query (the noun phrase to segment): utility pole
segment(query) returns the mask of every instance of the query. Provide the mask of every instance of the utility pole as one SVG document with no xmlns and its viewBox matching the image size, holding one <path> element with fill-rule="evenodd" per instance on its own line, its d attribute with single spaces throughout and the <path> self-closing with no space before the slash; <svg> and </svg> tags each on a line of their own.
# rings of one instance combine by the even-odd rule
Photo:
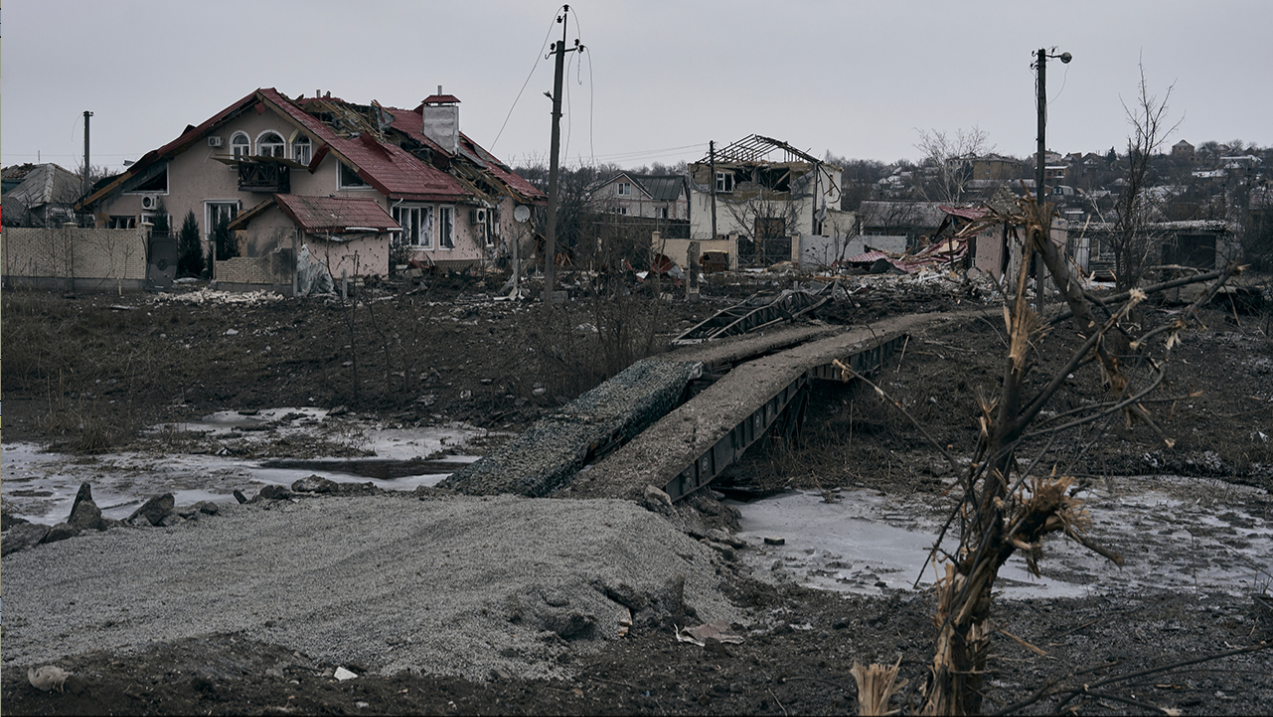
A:
<svg viewBox="0 0 1273 717">
<path fill-rule="evenodd" d="M 86 198 L 91 188 L 90 177 L 90 119 L 93 114 L 91 111 L 84 111 L 84 166 L 82 180 L 82 195 Z"/>
<path fill-rule="evenodd" d="M 1049 56 L 1060 59 L 1063 64 L 1068 64 L 1072 59 L 1072 55 L 1068 52 L 1050 56 L 1045 48 L 1040 48 L 1037 52 L 1036 68 L 1037 72 L 1037 120 L 1038 126 L 1037 137 L 1036 174 L 1036 198 L 1041 208 L 1045 200 L 1046 115 L 1047 109 L 1046 80 L 1046 61 Z M 1043 295 L 1045 288 L 1041 259 L 1037 264 L 1036 287 L 1036 299 L 1039 312 L 1043 310 Z M 1051 236 L 1043 238 L 1046 242 L 1051 240 Z"/>
<path fill-rule="evenodd" d="M 556 20 L 563 25 L 561 43 L 555 43 L 549 54 L 556 54 L 555 65 L 554 88 L 550 98 L 553 104 L 552 111 L 552 120 L 547 228 L 545 240 L 544 263 L 544 281 L 543 296 L 546 314 L 551 312 L 555 279 L 556 230 L 559 181 L 559 162 L 561 103 L 565 53 L 571 51 L 581 51 L 583 47 L 576 38 L 574 48 L 566 49 L 567 15 L 570 9 L 568 5 L 563 5 L 562 13 Z"/>
<path fill-rule="evenodd" d="M 709 156 L 711 197 L 711 226 L 712 234 L 710 240 L 717 240 L 717 227 L 716 180 L 715 163 L 714 140 L 709 141 Z"/>
</svg>

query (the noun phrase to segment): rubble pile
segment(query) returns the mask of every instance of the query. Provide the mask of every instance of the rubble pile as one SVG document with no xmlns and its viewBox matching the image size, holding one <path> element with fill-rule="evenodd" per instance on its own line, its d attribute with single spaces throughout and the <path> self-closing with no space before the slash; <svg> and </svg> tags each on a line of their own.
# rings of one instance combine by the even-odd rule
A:
<svg viewBox="0 0 1273 717">
<path fill-rule="evenodd" d="M 243 304 L 250 305 L 283 300 L 283 296 L 275 292 L 265 290 L 246 292 L 237 292 L 219 291 L 205 288 L 185 293 L 174 293 L 160 292 L 155 297 L 155 302 L 179 302 L 193 304 Z"/>
<path fill-rule="evenodd" d="M 701 373 L 702 363 L 645 359 L 634 364 L 610 380 L 583 394 L 557 412 L 542 419 L 516 439 L 505 444 L 494 453 L 458 470 L 438 486 L 476 495 L 511 493 L 535 497 L 544 496 L 571 478 L 588 462 L 625 443 L 678 405 L 688 383 Z"/>
</svg>

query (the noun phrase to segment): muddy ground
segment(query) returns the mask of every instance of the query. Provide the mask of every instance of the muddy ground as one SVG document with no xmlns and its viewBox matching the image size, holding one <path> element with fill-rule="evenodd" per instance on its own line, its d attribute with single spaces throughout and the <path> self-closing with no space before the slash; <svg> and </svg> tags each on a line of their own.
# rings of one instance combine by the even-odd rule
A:
<svg viewBox="0 0 1273 717">
<path fill-rule="evenodd" d="M 245 303 L 195 302 L 147 297 L 3 292 L 5 441 L 34 440 L 69 452 L 119 450 L 144 444 L 141 427 L 222 411 L 308 405 L 347 410 L 406 427 L 461 421 L 515 432 L 722 307 L 762 287 L 709 283 L 703 302 L 655 301 L 649 292 L 606 302 L 579 296 L 544 320 L 537 305 L 490 301 L 489 287 L 458 281 L 369 292 L 356 303 L 314 299 Z M 573 655 L 569 681 L 518 680 L 494 675 L 485 683 L 414 673 L 335 680 L 334 667 L 276 645 L 257 644 L 232 634 L 139 645 L 129 652 L 68 655 L 55 663 L 72 673 L 63 693 L 37 691 L 7 662 L 0 696 L 7 714 L 181 713 L 842 714 L 857 709 L 852 663 L 901 661 L 905 708 L 916 710 L 930 657 L 932 608 L 927 595 L 844 596 L 742 577 L 724 579 L 721 587 L 736 604 L 775 616 L 762 624 L 734 626 L 746 641 L 700 647 L 677 643 L 669 630 L 639 630 L 595 653 Z M 1076 689 L 1022 709 L 1090 713 L 1267 713 L 1273 702 L 1273 650 L 1145 672 L 1273 640 L 1273 614 L 1249 594 L 1195 586 L 1195 590 L 1128 593 L 1097 587 L 1083 598 L 999 602 L 987 710 L 1010 706 L 1049 684 Z M 1268 490 L 1273 479 L 1273 353 L 1269 313 L 1243 313 L 1218 304 L 1172 353 L 1161 402 L 1150 406 L 1164 432 L 1178 440 L 1171 450 L 1146 426 L 1115 419 L 1054 441 L 1040 463 L 1085 477 L 1154 473 L 1213 477 Z M 817 321 L 857 324 L 898 312 L 984 308 L 983 317 L 913 335 L 902 355 L 875 380 L 955 456 L 968 456 L 976 439 L 977 398 L 994 396 L 1004 355 L 1002 312 L 976 288 L 927 284 L 901 289 L 879 284 L 820 309 Z M 814 396 L 799 443 L 762 449 L 731 470 L 726 486 L 743 496 L 787 486 L 821 489 L 856 486 L 906 493 L 943 492 L 955 471 L 907 418 L 863 389 L 828 386 Z M 1095 367 L 1082 367 L 1052 408 L 1056 417 L 1100 392 Z M 1039 373 L 1061 364 L 1074 343 L 1067 323 L 1054 328 Z M 1168 320 L 1179 307 L 1154 305 L 1134 317 L 1147 327 Z M 306 457 L 312 446 L 275 446 L 275 453 Z M 1144 375 L 1146 363 L 1128 347 L 1124 363 Z"/>
</svg>

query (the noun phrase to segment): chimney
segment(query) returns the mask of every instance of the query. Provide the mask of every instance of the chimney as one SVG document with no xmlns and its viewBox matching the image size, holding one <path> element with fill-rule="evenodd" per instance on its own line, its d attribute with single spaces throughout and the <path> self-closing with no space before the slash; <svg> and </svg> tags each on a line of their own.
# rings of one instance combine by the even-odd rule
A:
<svg viewBox="0 0 1273 717">
<path fill-rule="evenodd" d="M 421 108 L 423 121 L 422 132 L 425 136 L 437 144 L 445 151 L 453 155 L 458 154 L 459 120 L 458 98 L 443 94 L 439 84 L 437 94 L 424 99 Z"/>
</svg>

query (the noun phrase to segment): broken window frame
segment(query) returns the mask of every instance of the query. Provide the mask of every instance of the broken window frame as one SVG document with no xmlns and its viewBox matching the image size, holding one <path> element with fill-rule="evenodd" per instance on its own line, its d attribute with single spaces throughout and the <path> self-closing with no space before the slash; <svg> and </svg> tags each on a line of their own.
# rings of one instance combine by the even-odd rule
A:
<svg viewBox="0 0 1273 717">
<path fill-rule="evenodd" d="M 356 171 L 343 162 L 339 162 L 338 188 L 342 190 L 351 189 L 370 189 L 371 187 L 358 175 Z"/>
<path fill-rule="evenodd" d="M 660 219 L 669 219 L 669 208 L 666 206 L 655 207 L 655 218 Z"/>
<path fill-rule="evenodd" d="M 257 139 L 257 156 L 285 158 L 286 154 L 287 144 L 281 135 L 277 132 L 273 130 L 266 130 L 259 135 Z"/>
<path fill-rule="evenodd" d="M 455 247 L 455 210 L 454 206 L 438 206 L 438 248 L 444 250 L 453 250 Z"/>
<path fill-rule="evenodd" d="M 730 171 L 717 171 L 715 176 L 716 190 L 717 193 L 732 193 L 734 188 L 734 173 Z"/>
<path fill-rule="evenodd" d="M 308 166 L 312 160 L 312 144 L 308 136 L 301 134 L 294 139 L 291 144 L 292 158 L 298 163 Z"/>
<path fill-rule="evenodd" d="M 113 229 L 132 229 L 136 228 L 137 217 L 133 215 L 111 215 L 105 223 L 104 228 Z"/>
<path fill-rule="evenodd" d="M 430 205 L 405 205 L 393 206 L 392 213 L 393 218 L 403 229 L 399 232 L 395 232 L 395 246 L 403 246 L 414 249 L 432 249 L 433 243 L 434 208 Z"/>
<path fill-rule="evenodd" d="M 251 154 L 251 141 L 247 134 L 241 131 L 237 131 L 233 135 L 230 142 L 232 155 L 237 159 L 243 160 L 248 158 Z"/>
<path fill-rule="evenodd" d="M 204 200 L 204 235 L 206 240 L 210 242 L 214 240 L 214 231 L 219 222 L 223 220 L 228 224 L 237 218 L 242 203 L 238 200 Z"/>
</svg>

